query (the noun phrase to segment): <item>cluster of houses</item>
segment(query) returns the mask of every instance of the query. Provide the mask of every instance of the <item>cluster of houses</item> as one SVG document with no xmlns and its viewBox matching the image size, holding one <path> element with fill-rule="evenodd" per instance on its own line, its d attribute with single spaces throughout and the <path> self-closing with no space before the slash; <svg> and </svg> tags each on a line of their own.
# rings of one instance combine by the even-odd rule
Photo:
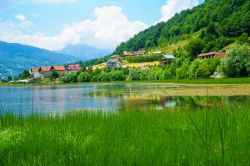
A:
<svg viewBox="0 0 250 166">
<path fill-rule="evenodd" d="M 148 53 L 144 50 L 140 50 L 136 51 L 125 51 L 124 50 L 123 55 L 112 55 L 110 59 L 106 62 L 106 66 L 111 69 L 118 68 L 128 68 L 125 66 L 123 66 L 123 62 L 121 60 L 122 57 L 127 57 L 142 56 L 146 56 L 147 54 Z M 174 56 L 175 55 L 166 54 L 162 54 L 162 52 L 160 51 L 155 51 L 157 52 L 153 52 L 153 54 L 158 55 L 162 55 L 162 58 L 158 60 L 161 62 L 161 65 L 166 65 L 172 63 L 170 62 L 176 59 Z M 139 67 L 141 70 L 146 69 L 149 67 L 147 66 L 143 66 Z"/>
<path fill-rule="evenodd" d="M 74 65 L 68 65 L 67 68 L 64 66 L 47 66 L 37 67 L 33 67 L 30 71 L 30 77 L 36 79 L 42 78 L 46 78 L 50 77 L 50 76 L 53 72 L 57 72 L 59 75 L 61 77 L 71 72 L 76 72 L 81 70 L 81 69 L 80 65 L 76 64 L 72 64 Z"/>
<path fill-rule="evenodd" d="M 106 66 L 111 69 L 118 68 L 125 68 L 127 67 L 123 66 L 123 62 L 121 60 L 122 57 L 142 56 L 146 56 L 147 54 L 148 53 L 144 50 L 141 50 L 137 51 L 125 51 L 124 50 L 123 55 L 112 55 L 110 61 L 109 59 L 106 63 Z M 155 55 L 162 55 L 162 57 L 163 58 L 159 59 L 161 65 L 167 65 L 171 63 L 172 61 L 176 59 L 174 55 L 170 54 L 164 54 L 160 51 L 156 51 L 152 53 Z M 197 57 L 200 59 L 207 59 L 218 58 L 223 59 L 225 58 L 225 54 L 224 53 L 210 52 L 209 53 L 199 54 Z"/>
</svg>

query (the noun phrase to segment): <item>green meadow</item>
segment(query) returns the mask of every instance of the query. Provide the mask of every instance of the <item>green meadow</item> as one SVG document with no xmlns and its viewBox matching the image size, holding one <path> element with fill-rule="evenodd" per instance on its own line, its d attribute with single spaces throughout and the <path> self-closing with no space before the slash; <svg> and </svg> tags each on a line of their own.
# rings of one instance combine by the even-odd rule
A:
<svg viewBox="0 0 250 166">
<path fill-rule="evenodd" d="M 85 111 L 81 112 L 70 112 L 62 114 L 52 115 L 39 115 L 21 116 L 5 113 L 0 116 L 0 165 L 58 165 L 62 166 L 75 165 L 165 165 L 249 165 L 250 161 L 250 130 L 249 126 L 250 122 L 250 105 L 236 105 L 238 106 L 227 108 L 181 109 L 158 111 L 154 110 L 146 112 L 141 112 L 136 110 L 132 110 L 128 112 L 122 110 L 106 113 Z"/>
</svg>

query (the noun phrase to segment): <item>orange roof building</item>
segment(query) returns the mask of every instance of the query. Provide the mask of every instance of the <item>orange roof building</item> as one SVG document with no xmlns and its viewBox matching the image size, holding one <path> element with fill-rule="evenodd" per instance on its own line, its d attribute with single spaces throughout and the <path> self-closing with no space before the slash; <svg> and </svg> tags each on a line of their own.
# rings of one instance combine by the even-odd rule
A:
<svg viewBox="0 0 250 166">
<path fill-rule="evenodd" d="M 46 72 L 48 72 L 52 70 L 53 68 L 54 70 L 53 66 L 43 66 L 45 67 L 41 67 L 41 71 Z"/>
<path fill-rule="evenodd" d="M 56 72 L 57 71 L 65 71 L 65 67 L 63 66 L 53 66 Z"/>
</svg>

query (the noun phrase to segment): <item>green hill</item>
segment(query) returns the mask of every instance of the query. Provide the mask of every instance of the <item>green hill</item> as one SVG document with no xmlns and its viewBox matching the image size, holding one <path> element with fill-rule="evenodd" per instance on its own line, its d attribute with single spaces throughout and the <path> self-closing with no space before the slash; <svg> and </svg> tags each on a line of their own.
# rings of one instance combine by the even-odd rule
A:
<svg viewBox="0 0 250 166">
<path fill-rule="evenodd" d="M 250 0 L 206 0 L 204 3 L 190 10 L 186 10 L 181 12 L 165 23 L 163 22 L 151 27 L 136 35 L 126 42 L 121 43 L 117 48 L 114 53 L 119 54 L 126 50 L 130 51 L 142 49 L 145 49 L 149 51 L 158 49 L 169 53 L 176 49 L 187 45 L 190 41 L 197 40 L 193 43 L 200 45 L 200 48 L 197 53 L 212 51 L 217 51 L 222 49 L 236 41 L 246 39 L 250 33 Z"/>
</svg>

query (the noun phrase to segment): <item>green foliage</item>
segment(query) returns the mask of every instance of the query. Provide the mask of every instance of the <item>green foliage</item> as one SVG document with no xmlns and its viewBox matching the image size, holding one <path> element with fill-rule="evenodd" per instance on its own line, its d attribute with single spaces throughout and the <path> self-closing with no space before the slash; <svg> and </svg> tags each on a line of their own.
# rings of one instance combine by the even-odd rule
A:
<svg viewBox="0 0 250 166">
<path fill-rule="evenodd" d="M 62 80 L 64 83 L 76 83 L 77 81 L 77 72 L 72 72 L 68 74 L 63 77 Z"/>
<path fill-rule="evenodd" d="M 245 165 L 250 162 L 249 154 L 250 118 L 249 105 L 234 106 L 229 107 L 225 106 L 218 108 L 212 108 L 208 107 L 204 109 L 184 108 L 178 108 L 174 111 L 170 109 L 164 111 L 152 110 L 148 112 L 143 112 L 136 109 L 128 111 L 121 110 L 119 113 L 90 113 L 94 111 L 74 112 L 49 116 L 33 115 L 23 117 L 10 114 L 0 115 L 0 165 L 51 165 L 55 166 L 78 165 L 155 165 Z M 156 156 L 156 152 L 160 152 Z"/>
<path fill-rule="evenodd" d="M 60 76 L 58 72 L 54 71 L 50 74 L 50 80 L 54 80 L 58 78 L 60 77 L 58 76 Z"/>
<path fill-rule="evenodd" d="M 181 79 L 188 78 L 189 63 L 188 62 L 184 62 L 186 63 L 183 63 L 181 67 L 176 69 L 176 77 L 177 79 Z"/>
<path fill-rule="evenodd" d="M 198 59 L 194 60 L 190 66 L 189 71 L 189 78 L 207 78 L 213 74 L 216 70 L 220 63 L 220 59 L 216 58 L 212 59 L 206 59 L 202 60 Z"/>
<path fill-rule="evenodd" d="M 239 77 L 250 76 L 250 49 L 248 45 L 246 44 L 244 45 L 238 45 L 229 52 L 225 61 L 222 69 L 227 77 Z"/>
<path fill-rule="evenodd" d="M 19 76 L 19 79 L 25 79 L 29 78 L 30 74 L 28 70 L 24 70 Z"/>
<path fill-rule="evenodd" d="M 248 43 L 248 39 L 249 37 L 247 33 L 243 33 L 239 38 L 238 40 L 240 44 Z M 249 15 L 249 17 L 250 17 L 250 16 Z"/>
<path fill-rule="evenodd" d="M 163 57 L 160 55 L 148 55 L 144 56 L 132 56 L 124 58 L 128 61 L 128 62 L 133 63 L 148 62 L 151 62 L 156 61 L 161 59 Z"/>
<path fill-rule="evenodd" d="M 130 81 L 139 80 L 143 80 L 144 77 L 142 77 L 142 73 L 141 70 L 134 68 L 130 70 L 129 73 L 129 77 L 128 77 Z"/>
<path fill-rule="evenodd" d="M 117 48 L 115 52 L 117 54 L 122 54 L 122 52 L 126 50 L 130 51 L 142 49 L 150 50 L 151 49 L 157 47 L 163 48 L 169 45 L 185 39 L 196 38 L 195 34 L 196 32 L 200 33 L 200 37 L 202 41 L 191 41 L 188 51 L 189 55 L 194 59 L 194 56 L 201 52 L 217 51 L 221 49 L 229 44 L 234 42 L 240 36 L 244 33 L 250 34 L 250 0 L 206 0 L 204 3 L 190 10 L 186 10 L 176 15 L 165 23 L 163 22 L 149 28 L 137 34 L 132 38 L 125 43 L 121 43 Z M 198 44 L 196 48 L 195 44 Z"/>
<path fill-rule="evenodd" d="M 204 45 L 203 41 L 200 39 L 192 39 L 186 47 L 185 49 L 186 49 L 188 55 L 190 56 L 191 60 L 194 60 L 197 56 L 199 54 L 202 52 Z"/>
<path fill-rule="evenodd" d="M 90 73 L 88 72 L 82 72 L 78 75 L 77 80 L 79 82 L 90 82 L 92 78 L 90 77 L 92 77 Z"/>
</svg>

